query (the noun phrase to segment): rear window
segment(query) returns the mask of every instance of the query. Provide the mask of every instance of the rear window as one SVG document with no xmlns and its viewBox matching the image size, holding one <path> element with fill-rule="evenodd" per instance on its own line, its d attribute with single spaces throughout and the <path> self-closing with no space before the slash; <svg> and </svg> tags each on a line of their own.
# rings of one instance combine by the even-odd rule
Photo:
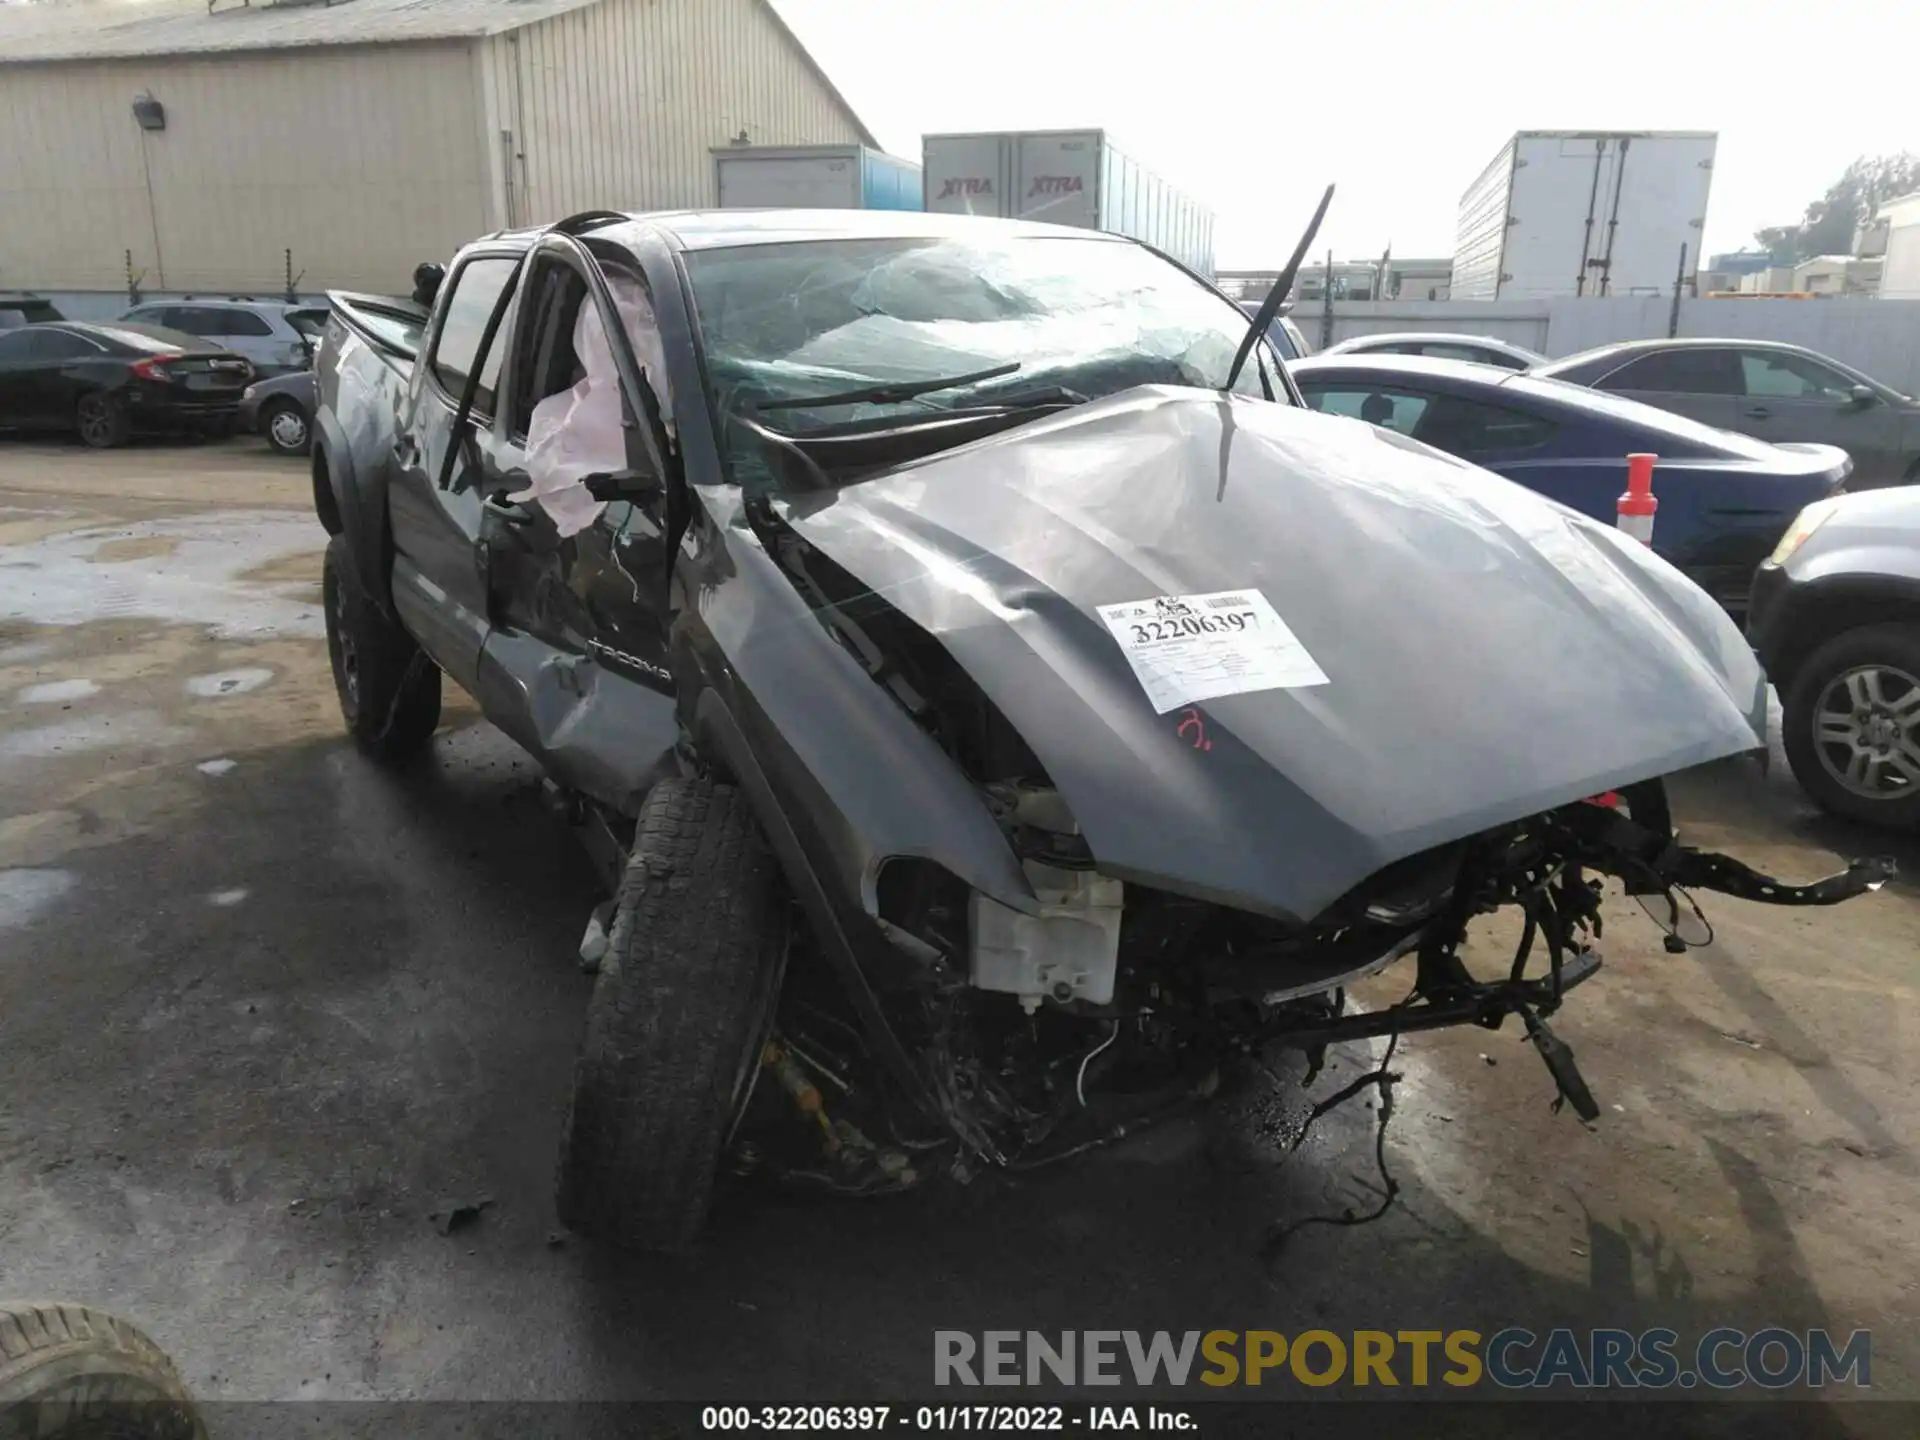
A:
<svg viewBox="0 0 1920 1440">
<path fill-rule="evenodd" d="M 1609 391 L 1709 395 L 1739 395 L 1743 389 L 1739 369 L 1731 351 L 1686 347 L 1644 354 L 1595 382 L 1597 387 Z"/>
<path fill-rule="evenodd" d="M 0 330 L 19 328 L 25 325 L 58 321 L 63 318 L 55 307 L 48 304 L 30 302 L 22 303 L 12 303 L 0 302 Z"/>
<path fill-rule="evenodd" d="M 35 331 L 32 354 L 41 359 L 76 359 L 98 357 L 106 353 L 105 347 L 98 341 L 67 331 L 45 329 Z"/>
<path fill-rule="evenodd" d="M 432 371 L 449 394 L 458 397 L 464 392 L 482 337 L 496 302 L 518 263 L 511 257 L 482 257 L 467 262 L 448 283 L 452 286 L 430 363 Z M 491 413 L 496 383 L 505 346 L 499 334 L 482 364 L 474 405 L 477 412 Z"/>
<path fill-rule="evenodd" d="M 272 327 L 263 316 L 247 309 L 214 307 L 211 311 L 214 328 L 200 333 L 227 336 L 252 337 L 268 337 L 274 333 Z"/>
<path fill-rule="evenodd" d="M 205 351 L 208 347 L 206 343 L 191 335 L 154 325 L 122 321 L 93 325 L 92 330 L 109 342 L 147 353 L 164 353 L 189 349 Z"/>
<path fill-rule="evenodd" d="M 326 308 L 293 310 L 286 312 L 286 319 L 301 335 L 309 339 L 317 340 L 322 336 L 330 312 Z"/>
</svg>

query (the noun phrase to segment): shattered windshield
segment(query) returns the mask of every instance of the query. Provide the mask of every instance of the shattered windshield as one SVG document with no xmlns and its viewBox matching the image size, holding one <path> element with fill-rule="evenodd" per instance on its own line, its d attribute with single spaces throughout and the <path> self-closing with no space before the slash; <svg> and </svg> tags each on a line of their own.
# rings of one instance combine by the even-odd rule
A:
<svg viewBox="0 0 1920 1440">
<path fill-rule="evenodd" d="M 1084 237 L 995 236 L 986 240 L 950 237 L 872 238 L 768 244 L 690 252 L 686 257 L 709 375 L 723 418 L 772 403 L 766 421 L 799 438 L 823 428 L 892 417 L 905 421 L 956 409 L 1035 400 L 1090 399 L 1151 382 L 1217 389 L 1224 381 L 1248 323 L 1239 308 L 1144 247 L 1095 235 Z M 791 402 L 840 395 L 879 383 L 903 386 L 980 372 L 1018 361 L 1014 372 L 892 401 L 809 407 Z M 1287 397 L 1264 346 L 1234 386 L 1241 395 L 1264 396 Z M 728 442 L 739 480 L 756 480 L 741 431 L 729 425 Z"/>
</svg>

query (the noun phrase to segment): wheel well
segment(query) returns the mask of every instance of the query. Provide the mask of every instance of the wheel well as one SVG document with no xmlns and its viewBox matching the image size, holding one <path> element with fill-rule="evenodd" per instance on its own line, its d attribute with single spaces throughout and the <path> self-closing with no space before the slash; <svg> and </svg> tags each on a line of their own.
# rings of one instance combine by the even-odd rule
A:
<svg viewBox="0 0 1920 1440">
<path fill-rule="evenodd" d="M 1920 623 L 1920 596 L 1879 591 L 1856 591 L 1809 599 L 1796 615 L 1775 654 L 1770 677 L 1783 694 L 1801 665 L 1814 650 L 1836 635 L 1870 624 Z"/>
<path fill-rule="evenodd" d="M 320 521 L 330 536 L 341 534 L 344 528 L 333 491 L 324 448 L 316 441 L 312 448 L 312 483 L 314 507 Z"/>
</svg>

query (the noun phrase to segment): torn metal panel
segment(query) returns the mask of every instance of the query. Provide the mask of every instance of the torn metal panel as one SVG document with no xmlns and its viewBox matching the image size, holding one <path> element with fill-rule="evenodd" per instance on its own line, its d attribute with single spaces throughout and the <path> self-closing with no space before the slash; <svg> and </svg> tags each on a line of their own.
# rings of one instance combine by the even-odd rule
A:
<svg viewBox="0 0 1920 1440">
<path fill-rule="evenodd" d="M 1670 567 L 1606 529 L 1478 470 L 1294 408 L 1145 386 L 829 493 L 776 502 L 791 527 L 938 639 L 1030 744 L 1071 807 L 1103 873 L 1303 922 L 1389 862 L 1571 800 L 1757 747 L 1764 739 L 1764 678 L 1729 619 Z M 1159 714 L 1098 607 L 1219 592 L 1258 592 L 1305 648 L 1327 683 L 1227 692 Z"/>
</svg>

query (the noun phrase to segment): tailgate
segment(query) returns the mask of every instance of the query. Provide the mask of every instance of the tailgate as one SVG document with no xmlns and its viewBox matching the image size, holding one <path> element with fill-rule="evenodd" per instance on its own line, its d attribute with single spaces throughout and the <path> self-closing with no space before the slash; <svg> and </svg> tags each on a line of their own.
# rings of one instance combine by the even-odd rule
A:
<svg viewBox="0 0 1920 1440">
<path fill-rule="evenodd" d="M 347 329 L 366 341 L 384 356 L 406 370 L 418 356 L 429 317 L 429 311 L 408 298 L 336 291 L 327 293 L 334 317 Z"/>
</svg>

